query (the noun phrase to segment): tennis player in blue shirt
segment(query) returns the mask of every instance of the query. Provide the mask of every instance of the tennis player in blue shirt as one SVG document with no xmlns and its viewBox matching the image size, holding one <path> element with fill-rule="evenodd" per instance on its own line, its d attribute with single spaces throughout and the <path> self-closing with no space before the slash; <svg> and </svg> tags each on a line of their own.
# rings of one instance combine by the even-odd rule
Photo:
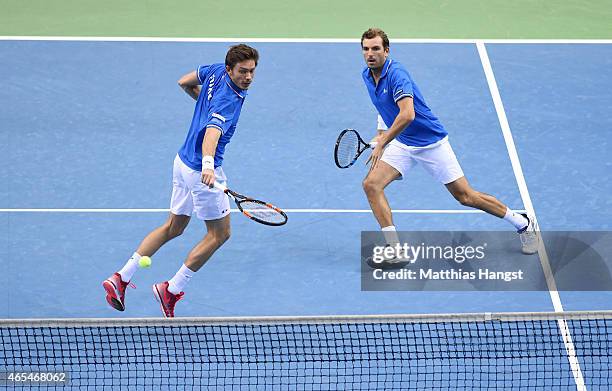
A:
<svg viewBox="0 0 612 391">
<path fill-rule="evenodd" d="M 421 164 L 432 177 L 446 186 L 449 192 L 463 205 L 479 209 L 512 223 L 520 235 L 523 253 L 530 254 L 537 252 L 538 244 L 538 236 L 532 220 L 526 214 L 516 213 L 492 196 L 472 189 L 464 175 L 448 140 L 447 131 L 426 104 L 421 92 L 406 69 L 397 61 L 389 57 L 389 40 L 383 29 L 371 28 L 364 32 L 361 39 L 362 52 L 367 65 L 362 75 L 370 97 L 379 114 L 378 119 L 378 133 L 373 141 L 376 145 L 369 159 L 370 169 L 363 183 L 363 187 L 374 214 L 380 225 L 387 242 L 392 245 L 400 241 L 392 220 L 391 209 L 384 193 L 386 186 L 394 180 L 401 179 L 417 164 Z M 383 267 L 404 266 L 404 262 L 396 258 L 387 260 Z"/>
<path fill-rule="evenodd" d="M 196 101 L 192 122 L 185 141 L 174 160 L 173 175 L 173 188 L 168 219 L 165 223 L 148 234 L 122 269 L 103 282 L 107 302 L 120 312 L 125 310 L 125 291 L 143 256 L 153 256 L 159 248 L 172 239 L 182 234 L 193 214 L 205 223 L 207 232 L 203 239 L 192 249 L 184 263 L 172 279 L 153 285 L 153 294 L 159 302 L 164 316 L 174 317 L 175 303 L 183 297 L 183 289 L 192 277 L 230 236 L 230 208 L 228 196 L 213 186 L 216 181 L 226 186 L 226 177 L 222 169 L 223 156 L 227 145 L 235 131 L 247 90 L 252 82 L 259 57 L 257 50 L 244 44 L 231 46 L 226 55 L 225 63 L 199 66 L 196 70 L 185 75 L 178 81 L 181 88 Z"/>
</svg>

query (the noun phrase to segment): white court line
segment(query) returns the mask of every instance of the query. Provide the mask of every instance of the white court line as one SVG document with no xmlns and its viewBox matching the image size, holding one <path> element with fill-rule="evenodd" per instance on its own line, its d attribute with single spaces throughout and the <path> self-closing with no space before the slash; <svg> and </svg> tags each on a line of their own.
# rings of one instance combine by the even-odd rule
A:
<svg viewBox="0 0 612 391">
<path fill-rule="evenodd" d="M 169 212 L 169 209 L 151 209 L 121 208 L 108 209 L 102 208 L 51 208 L 47 209 L 39 208 L 7 208 L 5 209 L 0 209 L 0 213 L 156 213 Z M 465 209 L 455 210 L 433 209 L 400 209 L 398 210 L 393 210 L 393 213 L 406 214 L 484 214 L 479 210 Z M 320 213 L 341 214 L 345 213 L 354 214 L 370 214 L 373 212 L 369 209 L 282 209 L 288 213 Z M 231 212 L 239 212 L 239 209 L 231 209 Z"/>
<path fill-rule="evenodd" d="M 523 203 L 529 215 L 533 217 L 537 227 L 537 218 L 527 186 L 509 124 L 484 42 L 481 41 L 476 44 L 481 61 L 499 120 L 508 152 L 519 189 Z M 562 335 L 568 358 L 576 384 L 578 391 L 586 391 L 583 375 L 579 364 L 571 335 L 566 321 L 559 318 L 558 323 Z M 543 240 L 540 240 L 538 253 L 554 308 L 556 313 L 564 311 L 551 268 L 549 260 Z"/>
<path fill-rule="evenodd" d="M 64 41 L 119 42 L 196 42 L 223 43 L 242 42 L 265 43 L 345 43 L 356 44 L 360 43 L 360 39 L 356 38 L 269 38 L 247 37 L 223 37 L 219 38 L 211 37 L 205 37 L 199 38 L 191 37 L 119 37 L 97 36 L 0 36 L 0 41 Z M 476 44 L 480 42 L 496 44 L 612 44 L 612 39 L 444 39 L 422 38 L 420 39 L 391 39 L 390 43 L 437 43 L 460 44 Z"/>
</svg>

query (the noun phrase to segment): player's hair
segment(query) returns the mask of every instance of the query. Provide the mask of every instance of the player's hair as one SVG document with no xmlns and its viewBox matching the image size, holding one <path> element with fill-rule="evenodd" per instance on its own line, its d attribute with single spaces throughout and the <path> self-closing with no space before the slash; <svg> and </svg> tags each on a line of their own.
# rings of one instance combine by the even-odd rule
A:
<svg viewBox="0 0 612 391">
<path fill-rule="evenodd" d="M 390 46 L 388 37 L 387 35 L 382 29 L 378 28 L 369 28 L 369 29 L 365 31 L 362 35 L 361 40 L 361 44 L 363 47 L 363 40 L 366 39 L 372 39 L 378 36 L 382 38 L 383 44 L 383 49 L 387 49 Z"/>
<path fill-rule="evenodd" d="M 225 65 L 230 67 L 231 70 L 237 63 L 248 60 L 254 60 L 257 66 L 259 55 L 257 50 L 245 44 L 239 44 L 230 47 L 226 55 L 225 61 Z"/>
</svg>

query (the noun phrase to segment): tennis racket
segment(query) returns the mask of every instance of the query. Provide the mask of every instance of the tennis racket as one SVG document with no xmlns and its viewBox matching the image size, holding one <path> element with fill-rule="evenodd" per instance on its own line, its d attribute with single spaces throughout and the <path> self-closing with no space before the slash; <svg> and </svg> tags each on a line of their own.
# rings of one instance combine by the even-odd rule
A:
<svg viewBox="0 0 612 391">
<path fill-rule="evenodd" d="M 344 129 L 339 135 L 336 142 L 334 153 L 334 157 L 335 163 L 338 167 L 343 169 L 352 166 L 363 152 L 372 146 L 364 141 L 356 130 L 352 129 Z"/>
<path fill-rule="evenodd" d="M 252 220 L 265 225 L 274 226 L 279 226 L 283 225 L 287 222 L 288 218 L 285 212 L 269 203 L 263 201 L 250 198 L 229 189 L 225 186 L 215 181 L 214 187 L 222 191 L 229 196 L 233 200 L 240 211 L 247 217 Z"/>
</svg>

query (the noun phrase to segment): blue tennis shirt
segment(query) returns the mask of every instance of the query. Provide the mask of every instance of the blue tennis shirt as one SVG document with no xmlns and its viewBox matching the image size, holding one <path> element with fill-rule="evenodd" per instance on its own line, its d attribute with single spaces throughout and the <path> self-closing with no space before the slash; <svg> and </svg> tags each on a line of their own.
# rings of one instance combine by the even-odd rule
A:
<svg viewBox="0 0 612 391">
<path fill-rule="evenodd" d="M 183 163 L 192 169 L 198 171 L 202 171 L 202 143 L 207 127 L 213 127 L 218 129 L 222 132 L 214 155 L 214 167 L 221 166 L 225 149 L 235 131 L 245 97 L 248 92 L 237 87 L 226 72 L 224 64 L 201 65 L 197 69 L 197 75 L 202 87 L 201 91 L 196 104 L 190 128 L 186 138 L 178 153 Z"/>
<path fill-rule="evenodd" d="M 439 120 L 431 111 L 427 105 L 419 89 L 412 79 L 407 70 L 399 63 L 388 57 L 383 67 L 380 79 L 377 86 L 368 67 L 363 70 L 362 75 L 370 97 L 372 101 L 388 128 L 390 128 L 399 113 L 398 100 L 408 97 L 412 97 L 415 111 L 415 119 L 395 138 L 400 142 L 409 146 L 423 147 L 439 141 L 446 136 L 447 132 Z"/>
</svg>

